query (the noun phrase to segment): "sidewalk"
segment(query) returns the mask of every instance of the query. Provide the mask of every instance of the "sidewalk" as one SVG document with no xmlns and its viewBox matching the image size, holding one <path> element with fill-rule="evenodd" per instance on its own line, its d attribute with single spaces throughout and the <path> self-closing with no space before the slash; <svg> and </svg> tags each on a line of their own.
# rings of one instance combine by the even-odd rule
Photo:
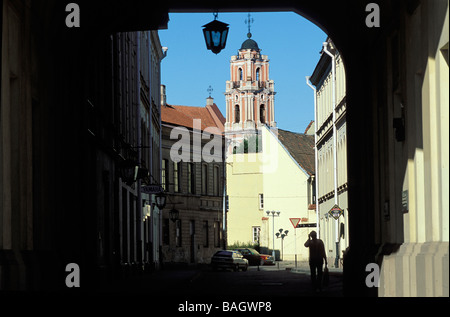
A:
<svg viewBox="0 0 450 317">
<path fill-rule="evenodd" d="M 275 265 L 271 266 L 260 266 L 259 269 L 261 271 L 285 270 L 291 271 L 291 272 L 299 274 L 305 274 L 310 275 L 310 269 L 308 261 L 297 261 L 297 266 L 294 261 L 277 261 Z M 329 274 L 343 274 L 343 267 L 337 268 L 329 264 L 328 263 Z M 258 270 L 258 267 L 252 266 L 248 269 L 254 270 Z"/>
</svg>

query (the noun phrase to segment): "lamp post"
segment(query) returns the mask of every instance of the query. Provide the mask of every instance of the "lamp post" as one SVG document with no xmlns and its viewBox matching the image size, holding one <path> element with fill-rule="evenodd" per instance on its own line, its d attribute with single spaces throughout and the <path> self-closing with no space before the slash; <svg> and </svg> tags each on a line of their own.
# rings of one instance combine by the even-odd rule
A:
<svg viewBox="0 0 450 317">
<path fill-rule="evenodd" d="M 275 249 L 274 244 L 275 238 L 274 223 L 274 219 L 275 217 L 279 217 L 280 213 L 280 211 L 266 211 L 267 216 L 268 216 L 272 215 L 273 221 L 273 246 L 272 255 L 275 260 Z"/>
<path fill-rule="evenodd" d="M 283 230 L 282 228 L 278 230 L 280 231 L 276 233 L 277 238 L 281 238 L 281 259 L 283 262 L 283 253 L 284 255 L 283 248 L 283 243 L 284 239 L 288 234 L 289 231 L 287 230 L 285 230 L 283 234 Z"/>
</svg>

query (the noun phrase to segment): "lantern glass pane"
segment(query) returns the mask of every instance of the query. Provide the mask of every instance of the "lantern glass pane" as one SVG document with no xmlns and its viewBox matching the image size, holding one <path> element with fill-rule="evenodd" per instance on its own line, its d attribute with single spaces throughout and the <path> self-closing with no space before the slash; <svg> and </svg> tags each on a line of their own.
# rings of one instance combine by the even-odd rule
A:
<svg viewBox="0 0 450 317">
<path fill-rule="evenodd" d="M 220 47 L 221 41 L 221 32 L 219 31 L 211 31 L 211 35 L 214 47 Z"/>
<path fill-rule="evenodd" d="M 224 48 L 225 46 L 227 37 L 228 29 L 225 29 L 222 34 L 221 43 L 221 47 Z"/>
<path fill-rule="evenodd" d="M 207 47 L 210 47 L 211 45 L 211 34 L 209 33 L 212 33 L 208 30 L 204 30 L 205 39 L 206 41 Z"/>
</svg>

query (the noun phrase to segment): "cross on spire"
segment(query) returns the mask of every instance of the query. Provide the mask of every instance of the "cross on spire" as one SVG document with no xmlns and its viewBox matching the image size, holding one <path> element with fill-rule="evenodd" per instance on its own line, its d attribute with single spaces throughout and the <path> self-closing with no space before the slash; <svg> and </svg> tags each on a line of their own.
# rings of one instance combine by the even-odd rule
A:
<svg viewBox="0 0 450 317">
<path fill-rule="evenodd" d="M 248 35 L 247 33 L 248 38 L 251 38 L 252 34 L 251 33 L 251 24 L 254 23 L 254 19 L 252 18 L 250 13 L 248 13 L 248 16 L 246 20 L 245 19 L 245 24 L 249 25 L 248 26 Z"/>
<path fill-rule="evenodd" d="M 211 94 L 213 91 L 213 89 L 210 84 L 207 90 L 207 91 L 209 94 L 209 98 L 211 98 Z"/>
</svg>

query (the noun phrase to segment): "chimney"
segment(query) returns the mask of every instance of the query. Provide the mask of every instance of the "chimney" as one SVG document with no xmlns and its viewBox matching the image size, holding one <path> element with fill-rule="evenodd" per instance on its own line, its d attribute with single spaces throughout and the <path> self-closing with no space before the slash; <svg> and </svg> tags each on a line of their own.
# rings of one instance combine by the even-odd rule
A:
<svg viewBox="0 0 450 317">
<path fill-rule="evenodd" d="M 210 97 L 206 98 L 206 105 L 208 106 L 212 106 L 214 103 L 214 98 Z"/>
<path fill-rule="evenodd" d="M 165 85 L 161 85 L 160 87 L 161 101 L 161 106 L 166 106 L 166 87 Z"/>
</svg>

